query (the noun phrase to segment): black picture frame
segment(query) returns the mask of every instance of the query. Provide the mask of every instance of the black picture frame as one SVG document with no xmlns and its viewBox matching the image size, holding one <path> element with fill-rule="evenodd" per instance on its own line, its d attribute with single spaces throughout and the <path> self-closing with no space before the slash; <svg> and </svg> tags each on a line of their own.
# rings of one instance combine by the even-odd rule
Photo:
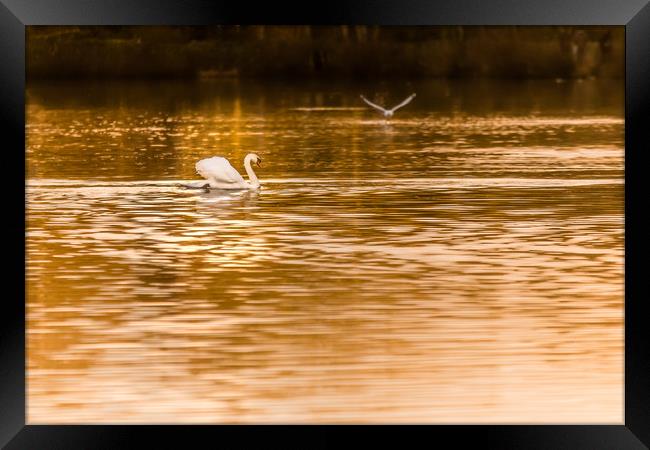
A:
<svg viewBox="0 0 650 450">
<path fill-rule="evenodd" d="M 0 443 L 8 449 L 65 449 L 219 447 L 251 448 L 251 440 L 258 440 L 262 447 L 303 448 L 337 447 L 351 439 L 364 442 L 364 448 L 376 443 L 392 446 L 435 446 L 444 439 L 452 439 L 454 448 L 473 447 L 503 449 L 637 449 L 650 447 L 650 343 L 646 324 L 645 303 L 650 299 L 643 262 L 647 241 L 641 219 L 647 202 L 641 191 L 644 183 L 642 157 L 648 146 L 650 107 L 650 0 L 447 0 L 434 2 L 429 0 L 330 1 L 297 5 L 275 1 L 255 4 L 249 1 L 161 0 L 0 0 L 0 118 L 5 131 L 2 136 L 6 166 L 4 204 L 6 213 L 2 225 L 8 250 L 4 272 L 8 288 L 0 305 Z M 71 426 L 26 425 L 25 402 L 25 26 L 30 25 L 207 25 L 212 24 L 324 24 L 439 25 L 619 25 L 625 27 L 626 43 L 625 120 L 625 423 L 608 425 L 362 426 Z"/>
</svg>

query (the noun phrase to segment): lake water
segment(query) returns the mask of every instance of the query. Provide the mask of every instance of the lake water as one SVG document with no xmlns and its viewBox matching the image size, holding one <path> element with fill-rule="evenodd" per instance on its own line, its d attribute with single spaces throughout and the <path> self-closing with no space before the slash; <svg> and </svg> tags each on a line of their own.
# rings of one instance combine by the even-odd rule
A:
<svg viewBox="0 0 650 450">
<path fill-rule="evenodd" d="M 28 423 L 623 423 L 624 130 L 622 81 L 455 82 L 289 84 L 226 80 L 195 82 L 123 82 L 29 83 L 27 93 L 27 206 Z M 226 156 L 243 175 L 243 157 L 250 151 L 262 156 L 260 192 L 209 192 L 181 189 L 177 183 L 195 180 L 194 162 L 215 155 Z M 359 100 L 359 93 L 392 105 L 412 92 L 419 95 L 388 124 Z"/>
</svg>

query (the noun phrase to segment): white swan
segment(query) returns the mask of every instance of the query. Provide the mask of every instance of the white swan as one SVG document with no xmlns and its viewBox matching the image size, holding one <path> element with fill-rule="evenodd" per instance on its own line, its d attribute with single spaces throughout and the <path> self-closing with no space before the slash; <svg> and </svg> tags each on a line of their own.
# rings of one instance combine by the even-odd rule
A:
<svg viewBox="0 0 650 450">
<path fill-rule="evenodd" d="M 249 189 L 254 190 L 259 189 L 260 185 L 259 181 L 250 164 L 255 163 L 259 168 L 262 160 L 256 153 L 249 153 L 244 160 L 244 166 L 250 181 L 248 183 L 229 162 L 226 158 L 217 156 L 211 158 L 200 160 L 195 166 L 197 173 L 205 178 L 210 183 L 199 186 L 185 186 L 190 187 L 206 188 L 208 184 L 210 188 L 223 189 Z"/>
<path fill-rule="evenodd" d="M 376 104 L 371 102 L 362 95 L 360 96 L 362 100 L 370 106 L 378 110 L 383 113 L 384 117 L 387 119 L 391 118 L 396 110 L 406 105 L 411 102 L 416 95 L 417 94 L 413 93 L 403 101 L 399 104 L 395 106 L 391 109 L 386 109 Z"/>
</svg>

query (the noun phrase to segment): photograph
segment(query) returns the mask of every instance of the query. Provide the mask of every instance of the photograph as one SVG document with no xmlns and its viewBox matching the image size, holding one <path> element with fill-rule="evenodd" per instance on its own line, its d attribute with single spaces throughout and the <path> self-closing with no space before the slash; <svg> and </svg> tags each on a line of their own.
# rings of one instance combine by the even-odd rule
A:
<svg viewBox="0 0 650 450">
<path fill-rule="evenodd" d="M 619 424 L 624 424 L 625 329 L 625 122 L 626 32 L 624 26 L 552 26 L 240 25 L 170 26 L 29 25 L 25 27 L 25 194 L 26 424 Z"/>
</svg>

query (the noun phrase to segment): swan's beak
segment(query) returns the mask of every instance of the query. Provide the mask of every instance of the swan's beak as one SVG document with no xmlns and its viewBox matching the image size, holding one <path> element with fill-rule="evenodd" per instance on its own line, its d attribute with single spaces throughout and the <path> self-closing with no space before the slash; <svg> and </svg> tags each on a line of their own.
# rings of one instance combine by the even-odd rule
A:
<svg viewBox="0 0 650 450">
<path fill-rule="evenodd" d="M 261 158 L 258 158 L 257 162 L 256 160 L 256 165 L 261 168 L 261 164 L 262 160 Z"/>
</svg>

